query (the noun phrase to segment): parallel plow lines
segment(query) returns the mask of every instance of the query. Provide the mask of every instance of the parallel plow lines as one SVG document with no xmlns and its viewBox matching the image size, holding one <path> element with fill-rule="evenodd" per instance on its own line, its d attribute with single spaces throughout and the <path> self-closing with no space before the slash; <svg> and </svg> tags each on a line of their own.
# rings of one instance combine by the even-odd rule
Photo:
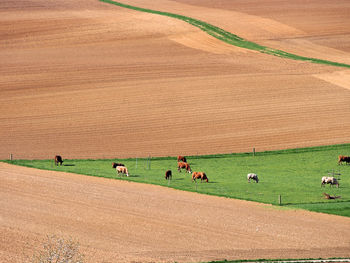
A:
<svg viewBox="0 0 350 263">
<path fill-rule="evenodd" d="M 347 68 L 350 68 L 350 65 L 348 64 L 313 58 L 305 57 L 290 53 L 280 50 L 263 46 L 253 42 L 244 39 L 238 36 L 213 25 L 206 23 L 206 22 L 189 17 L 172 13 L 143 8 L 129 5 L 114 1 L 110 0 L 99 0 L 99 1 L 138 11 L 171 17 L 177 19 L 184 21 L 200 29 L 210 35 L 220 40 L 232 45 L 243 48 L 257 51 L 259 52 L 284 58 L 315 63 Z"/>
</svg>

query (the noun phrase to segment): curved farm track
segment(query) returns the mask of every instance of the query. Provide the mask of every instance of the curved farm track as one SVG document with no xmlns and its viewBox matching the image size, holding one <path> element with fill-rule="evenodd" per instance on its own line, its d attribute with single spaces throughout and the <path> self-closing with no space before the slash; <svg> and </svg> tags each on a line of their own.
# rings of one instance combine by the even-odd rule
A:
<svg viewBox="0 0 350 263">
<path fill-rule="evenodd" d="M 33 251 L 39 248 L 46 235 L 56 235 L 64 237 L 72 237 L 80 243 L 80 247 L 88 262 L 196 262 L 229 259 L 279 258 L 307 258 L 350 257 L 350 218 L 309 212 L 300 210 L 281 210 L 268 205 L 179 191 L 161 187 L 79 175 L 12 166 L 0 162 L 0 261 L 6 263 L 24 262 L 24 255 L 32 255 Z"/>
</svg>

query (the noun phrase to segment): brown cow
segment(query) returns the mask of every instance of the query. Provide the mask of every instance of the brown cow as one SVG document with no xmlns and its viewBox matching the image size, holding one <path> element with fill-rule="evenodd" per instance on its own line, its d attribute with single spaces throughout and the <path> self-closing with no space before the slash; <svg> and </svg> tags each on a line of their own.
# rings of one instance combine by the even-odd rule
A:
<svg viewBox="0 0 350 263">
<path fill-rule="evenodd" d="M 124 174 L 128 177 L 129 176 L 127 168 L 124 166 L 118 166 L 117 165 L 116 170 L 119 175 L 120 173 Z"/>
<path fill-rule="evenodd" d="M 172 171 L 171 170 L 167 170 L 165 173 L 165 179 L 167 180 L 172 179 Z"/>
<path fill-rule="evenodd" d="M 187 169 L 185 170 L 189 173 L 192 173 L 191 169 L 189 164 L 184 162 L 178 162 L 178 171 L 181 172 L 181 169 Z"/>
<path fill-rule="evenodd" d="M 350 156 L 347 156 L 339 155 L 338 160 L 338 165 L 342 164 L 342 162 L 345 162 L 346 164 L 350 163 Z"/>
<path fill-rule="evenodd" d="M 56 155 L 54 161 L 55 159 L 55 165 L 58 166 L 58 162 L 61 166 L 63 162 L 61 155 L 60 157 L 60 155 Z"/>
<path fill-rule="evenodd" d="M 196 180 L 197 179 L 201 179 L 201 183 L 204 179 L 207 183 L 208 181 L 208 179 L 205 173 L 203 172 L 193 172 L 192 175 L 192 182 Z"/>
<path fill-rule="evenodd" d="M 342 197 L 340 196 L 332 196 L 326 193 L 323 193 L 325 199 L 337 199 Z"/>
<path fill-rule="evenodd" d="M 125 165 L 121 163 L 117 163 L 113 162 L 112 165 L 113 168 L 116 168 L 118 166 L 125 166 Z"/>
<path fill-rule="evenodd" d="M 187 162 L 186 157 L 182 156 L 178 156 L 177 159 L 178 162 L 181 162 L 179 161 L 183 162 Z"/>
</svg>

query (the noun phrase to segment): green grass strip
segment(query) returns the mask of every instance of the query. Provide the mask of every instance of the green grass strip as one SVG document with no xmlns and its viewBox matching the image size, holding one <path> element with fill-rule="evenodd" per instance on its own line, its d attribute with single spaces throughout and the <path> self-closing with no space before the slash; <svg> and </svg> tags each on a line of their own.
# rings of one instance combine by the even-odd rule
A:
<svg viewBox="0 0 350 263">
<path fill-rule="evenodd" d="M 316 258 L 296 259 L 267 259 L 241 260 L 227 260 L 219 261 L 201 262 L 202 263 L 235 263 L 254 262 L 289 262 L 289 261 L 294 263 L 299 262 L 338 262 L 337 259 L 340 262 L 350 262 L 350 260 L 349 258 L 333 257 L 331 258 L 326 258 L 328 259 L 322 258 Z"/>
<path fill-rule="evenodd" d="M 209 179 L 209 183 L 192 182 L 191 175 L 177 171 L 177 162 L 175 157 L 130 158 L 126 159 L 119 158 L 107 159 L 64 159 L 63 166 L 55 166 L 53 159 L 45 160 L 1 160 L 7 163 L 48 170 L 73 173 L 119 180 L 125 180 L 140 183 L 153 184 L 176 189 L 210 195 L 246 200 L 275 205 L 280 209 L 305 209 L 311 211 L 333 214 L 350 217 L 350 165 L 338 165 L 338 155 L 350 155 L 350 144 L 335 145 L 265 152 L 245 153 L 222 154 L 201 156 L 186 156 L 193 171 L 205 171 Z M 321 186 L 321 177 L 334 173 L 340 181 L 340 187 Z M 130 177 L 125 177 L 118 176 L 112 166 L 112 162 L 122 162 L 128 167 Z M 251 172 L 257 173 L 260 179 L 259 183 L 247 183 L 247 174 Z M 173 171 L 173 177 L 171 181 L 164 180 L 164 172 L 169 169 Z M 323 197 L 325 192 L 333 196 L 342 196 L 335 200 L 328 200 Z"/>
<path fill-rule="evenodd" d="M 319 59 L 306 57 L 297 55 L 280 50 L 266 47 L 250 41 L 248 41 L 238 36 L 213 25 L 206 23 L 206 22 L 189 17 L 172 13 L 143 8 L 129 5 L 114 1 L 110 0 L 99 0 L 99 1 L 130 9 L 143 12 L 166 16 L 181 20 L 186 22 L 200 29 L 210 35 L 220 40 L 232 45 L 243 48 L 258 51 L 262 53 L 295 60 L 299 60 L 303 61 L 340 67 L 350 68 L 349 64 L 334 62 L 326 60 Z"/>
</svg>

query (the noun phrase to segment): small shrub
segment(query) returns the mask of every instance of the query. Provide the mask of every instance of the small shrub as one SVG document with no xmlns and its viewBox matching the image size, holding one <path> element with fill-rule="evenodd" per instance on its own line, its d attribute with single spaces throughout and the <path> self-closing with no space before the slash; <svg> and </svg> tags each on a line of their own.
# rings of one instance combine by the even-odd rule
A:
<svg viewBox="0 0 350 263">
<path fill-rule="evenodd" d="M 75 242 L 71 238 L 65 239 L 61 237 L 53 236 L 47 236 L 47 240 L 43 244 L 43 248 L 39 251 L 33 255 L 31 263 L 82 263 L 84 262 L 84 256 L 80 253 L 79 248 L 79 243 Z"/>
</svg>

